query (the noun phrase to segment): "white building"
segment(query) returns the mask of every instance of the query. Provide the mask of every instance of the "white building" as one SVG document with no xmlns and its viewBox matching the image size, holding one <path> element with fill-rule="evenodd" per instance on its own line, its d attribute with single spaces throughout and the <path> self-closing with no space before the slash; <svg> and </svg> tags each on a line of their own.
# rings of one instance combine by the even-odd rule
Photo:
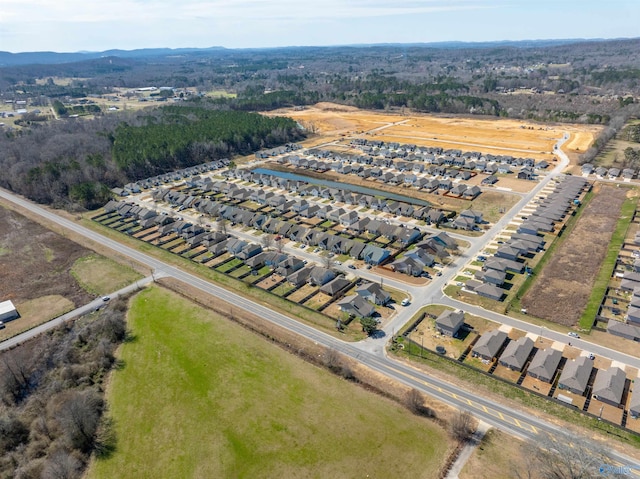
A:
<svg viewBox="0 0 640 479">
<path fill-rule="evenodd" d="M 9 301 L 0 302 L 0 321 L 4 322 L 9 321 L 15 319 L 19 316 L 17 311 L 12 301 L 8 300 Z"/>
</svg>

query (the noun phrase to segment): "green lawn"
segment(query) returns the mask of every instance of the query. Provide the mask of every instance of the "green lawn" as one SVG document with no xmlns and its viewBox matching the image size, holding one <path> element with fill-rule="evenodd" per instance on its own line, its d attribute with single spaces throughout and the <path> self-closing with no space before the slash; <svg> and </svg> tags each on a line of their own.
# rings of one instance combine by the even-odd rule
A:
<svg viewBox="0 0 640 479">
<path fill-rule="evenodd" d="M 110 259 L 93 254 L 77 259 L 71 269 L 72 275 L 85 291 L 95 295 L 102 295 L 110 293 L 120 289 L 143 277 L 130 267 L 121 265 Z"/>
<path fill-rule="evenodd" d="M 432 422 L 409 414 L 404 408 L 304 362 L 274 345 L 164 289 L 153 287 L 133 298 L 128 324 L 136 340 L 124 344 L 119 354 L 125 366 L 112 374 L 107 393 L 110 413 L 114 420 L 117 439 L 116 450 L 108 459 L 93 460 L 86 478 L 213 478 L 218 477 L 283 478 L 422 477 L 436 477 L 450 446 L 446 433 Z"/>
</svg>

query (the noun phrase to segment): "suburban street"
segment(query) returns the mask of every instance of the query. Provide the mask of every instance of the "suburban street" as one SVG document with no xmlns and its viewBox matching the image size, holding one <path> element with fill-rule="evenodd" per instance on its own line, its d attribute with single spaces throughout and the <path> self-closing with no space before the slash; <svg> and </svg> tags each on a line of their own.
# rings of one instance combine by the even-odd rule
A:
<svg viewBox="0 0 640 479">
<path fill-rule="evenodd" d="M 540 432 L 548 432 L 557 435 L 563 431 L 549 422 L 478 396 L 473 392 L 439 379 L 433 378 L 421 371 L 387 356 L 384 346 L 390 335 L 415 314 L 425 303 L 450 301 L 457 306 L 457 302 L 446 298 L 442 293 L 442 288 L 457 272 L 459 265 L 449 265 L 441 277 L 437 277 L 425 287 L 397 284 L 398 289 L 407 290 L 413 299 L 412 305 L 403 309 L 384 329 L 385 336 L 375 339 L 370 339 L 354 344 L 345 342 L 272 310 L 253 301 L 127 246 L 62 217 L 5 190 L 0 189 L 0 197 L 58 224 L 63 227 L 113 250 L 133 260 L 144 264 L 153 269 L 154 273 L 170 276 L 202 291 L 225 300 L 244 310 L 257 315 L 277 325 L 326 347 L 334 349 L 376 371 L 454 407 L 471 411 L 475 416 L 491 425 L 523 439 L 535 439 Z M 466 254 L 471 257 L 481 251 L 493 235 L 500 231 L 521 208 L 560 171 L 567 160 L 564 156 L 562 163 L 529 194 L 515 206 L 482 238 L 472 238 L 471 245 Z M 612 451 L 612 457 L 622 465 L 640 464 L 636 460 Z M 491 313 L 482 310 L 479 315 L 491 318 Z M 364 277 L 369 276 L 369 272 L 362 270 L 357 273 Z M 468 305 L 460 303 L 466 310 L 473 312 Z M 371 279 L 379 281 L 379 276 L 371 274 Z M 527 325 L 537 331 L 540 327 Z M 462 258 L 457 261 L 463 263 Z"/>
</svg>

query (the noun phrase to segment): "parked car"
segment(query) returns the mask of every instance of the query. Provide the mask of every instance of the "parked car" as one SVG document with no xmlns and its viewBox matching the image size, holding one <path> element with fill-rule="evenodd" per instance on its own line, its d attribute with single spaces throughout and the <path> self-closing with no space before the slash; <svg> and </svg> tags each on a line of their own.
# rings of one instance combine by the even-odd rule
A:
<svg viewBox="0 0 640 479">
<path fill-rule="evenodd" d="M 350 269 L 356 269 L 356 268 L 353 264 L 349 264 L 348 267 Z"/>
<path fill-rule="evenodd" d="M 401 302 L 401 305 L 404 306 L 408 306 L 410 304 L 410 300 L 408 298 L 404 298 Z"/>
<path fill-rule="evenodd" d="M 568 336 L 575 338 L 580 338 L 580 337 L 577 333 L 573 332 L 567 332 Z"/>
<path fill-rule="evenodd" d="M 588 359 L 593 360 L 595 359 L 595 355 L 593 353 L 589 352 L 587 352 L 586 355 L 588 358 Z"/>
<path fill-rule="evenodd" d="M 446 354 L 446 350 L 444 346 L 439 345 L 437 346 L 436 347 L 436 351 L 437 353 L 442 355 Z"/>
<path fill-rule="evenodd" d="M 102 299 L 103 302 L 108 302 L 110 299 L 110 297 L 108 296 L 103 296 Z"/>
</svg>

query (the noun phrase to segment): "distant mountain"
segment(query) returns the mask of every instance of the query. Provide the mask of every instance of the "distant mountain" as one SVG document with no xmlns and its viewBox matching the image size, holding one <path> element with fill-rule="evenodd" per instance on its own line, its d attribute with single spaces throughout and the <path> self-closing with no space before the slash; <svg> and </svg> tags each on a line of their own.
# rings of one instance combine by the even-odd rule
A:
<svg viewBox="0 0 640 479">
<path fill-rule="evenodd" d="M 274 48 L 266 48 L 230 49 L 218 46 L 206 48 L 152 48 L 128 50 L 113 49 L 101 52 L 89 52 L 85 51 L 69 53 L 47 52 L 35 52 L 13 53 L 0 51 L 0 67 L 39 64 L 47 64 L 51 65 L 69 63 L 111 57 L 134 59 L 140 59 L 158 57 L 168 57 L 184 55 L 197 56 L 203 56 L 215 52 L 215 53 L 239 51 L 280 50 L 326 49 L 345 48 L 363 48 L 382 47 L 389 48 L 422 47 L 441 49 L 475 49 L 509 47 L 514 48 L 539 48 L 560 46 L 572 44 L 592 42 L 607 42 L 631 40 L 631 39 L 549 39 L 545 40 L 500 41 L 482 42 L 467 42 L 455 41 L 424 43 L 408 43 L 404 44 L 390 43 L 360 44 L 324 46 L 294 46 Z"/>
<path fill-rule="evenodd" d="M 48 52 L 31 52 L 15 53 L 0 51 L 0 66 L 12 66 L 38 64 L 56 64 L 69 63 L 107 57 L 134 58 L 161 57 L 190 54 L 205 54 L 211 52 L 218 52 L 226 50 L 224 47 L 211 47 L 209 48 L 180 48 L 176 49 L 166 48 L 153 48 L 129 50 L 120 50 L 116 49 L 99 52 L 76 52 L 70 53 Z"/>
</svg>

